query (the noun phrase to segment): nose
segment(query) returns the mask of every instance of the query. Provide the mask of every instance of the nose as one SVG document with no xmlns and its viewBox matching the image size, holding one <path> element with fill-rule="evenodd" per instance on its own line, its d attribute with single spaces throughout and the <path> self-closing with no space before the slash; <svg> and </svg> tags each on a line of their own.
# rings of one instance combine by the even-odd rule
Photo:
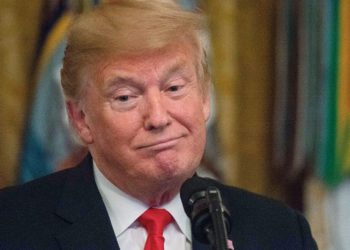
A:
<svg viewBox="0 0 350 250">
<path fill-rule="evenodd" d="M 169 125 L 171 121 L 170 117 L 168 113 L 167 107 L 165 103 L 162 99 L 161 93 L 153 93 L 152 95 L 148 96 L 145 107 L 145 112 L 144 125 L 146 130 L 161 130 L 168 126 Z"/>
</svg>

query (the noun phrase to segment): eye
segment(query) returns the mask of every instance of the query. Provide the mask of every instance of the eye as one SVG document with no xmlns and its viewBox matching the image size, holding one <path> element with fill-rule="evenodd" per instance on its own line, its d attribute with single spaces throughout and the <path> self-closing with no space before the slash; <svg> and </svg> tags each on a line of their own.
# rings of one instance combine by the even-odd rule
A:
<svg viewBox="0 0 350 250">
<path fill-rule="evenodd" d="M 128 94 L 124 94 L 120 95 L 117 95 L 112 98 L 112 105 L 113 109 L 120 111 L 127 111 L 132 109 L 137 106 L 138 100 L 138 95 Z"/>
<path fill-rule="evenodd" d="M 176 92 L 176 91 L 180 90 L 181 86 L 177 85 L 172 85 L 174 86 L 170 86 L 168 89 L 168 91 L 172 92 Z"/>
<path fill-rule="evenodd" d="M 113 97 L 113 102 L 120 106 L 123 105 L 123 106 L 127 105 L 131 105 L 136 102 L 138 95 L 130 94 L 121 94 L 119 95 L 115 95 L 117 96 Z"/>
<path fill-rule="evenodd" d="M 174 83 L 168 85 L 168 86 L 165 90 L 165 91 L 169 97 L 177 99 L 182 97 L 186 92 L 186 84 L 182 82 L 178 82 L 176 83 L 172 82 Z"/>
<path fill-rule="evenodd" d="M 127 95 L 120 95 L 122 96 L 118 96 L 114 98 L 116 101 L 122 102 L 126 102 L 130 100 L 131 96 Z"/>
</svg>

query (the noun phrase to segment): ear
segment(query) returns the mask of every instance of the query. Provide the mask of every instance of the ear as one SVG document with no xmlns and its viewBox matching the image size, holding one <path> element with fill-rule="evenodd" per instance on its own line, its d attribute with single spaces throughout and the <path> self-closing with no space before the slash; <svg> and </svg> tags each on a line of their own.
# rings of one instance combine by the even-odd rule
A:
<svg viewBox="0 0 350 250">
<path fill-rule="evenodd" d="M 86 115 L 82 107 L 82 106 L 81 102 L 67 101 L 66 103 L 66 107 L 69 119 L 76 132 L 79 136 L 82 141 L 86 144 L 91 144 L 93 141 L 93 139 L 90 128 L 87 123 L 86 120 Z"/>
</svg>

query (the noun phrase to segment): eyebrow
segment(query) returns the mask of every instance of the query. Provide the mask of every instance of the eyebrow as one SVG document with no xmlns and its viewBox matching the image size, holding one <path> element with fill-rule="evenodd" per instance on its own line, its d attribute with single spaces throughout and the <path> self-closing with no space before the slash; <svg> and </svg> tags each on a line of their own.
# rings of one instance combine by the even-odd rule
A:
<svg viewBox="0 0 350 250">
<path fill-rule="evenodd" d="M 117 71 L 114 75 L 107 80 L 107 84 L 103 90 L 105 93 L 108 92 L 114 88 L 118 85 L 131 85 L 137 87 L 137 86 L 140 82 L 136 76 L 129 72 Z M 186 61 L 180 58 L 177 58 L 169 65 L 161 69 L 159 81 L 164 83 L 165 82 L 169 80 L 169 79 L 174 73 L 179 72 L 184 72 L 186 68 L 185 65 Z"/>
<path fill-rule="evenodd" d="M 160 78 L 161 82 L 166 82 L 174 73 L 179 72 L 183 72 L 185 69 L 185 65 L 184 67 L 185 61 L 181 59 L 176 59 L 174 63 L 171 64 L 167 67 L 163 69 L 162 68 L 162 72 L 165 72 L 163 76 L 162 74 Z"/>
<path fill-rule="evenodd" d="M 118 85 L 134 85 L 136 86 L 139 81 L 134 77 L 128 74 L 117 72 L 114 76 L 107 80 L 107 84 L 104 88 L 103 90 L 104 92 L 108 92 L 114 88 Z"/>
</svg>

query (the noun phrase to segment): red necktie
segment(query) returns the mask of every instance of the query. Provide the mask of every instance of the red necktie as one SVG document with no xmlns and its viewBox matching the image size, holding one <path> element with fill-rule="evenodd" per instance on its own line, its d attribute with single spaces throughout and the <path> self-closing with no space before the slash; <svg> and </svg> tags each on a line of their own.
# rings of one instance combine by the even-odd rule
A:
<svg viewBox="0 0 350 250">
<path fill-rule="evenodd" d="M 173 219 L 169 212 L 164 209 L 150 208 L 144 212 L 137 220 L 146 228 L 148 235 L 145 245 L 144 250 L 164 250 L 164 240 L 163 233 L 164 229 Z"/>
</svg>

